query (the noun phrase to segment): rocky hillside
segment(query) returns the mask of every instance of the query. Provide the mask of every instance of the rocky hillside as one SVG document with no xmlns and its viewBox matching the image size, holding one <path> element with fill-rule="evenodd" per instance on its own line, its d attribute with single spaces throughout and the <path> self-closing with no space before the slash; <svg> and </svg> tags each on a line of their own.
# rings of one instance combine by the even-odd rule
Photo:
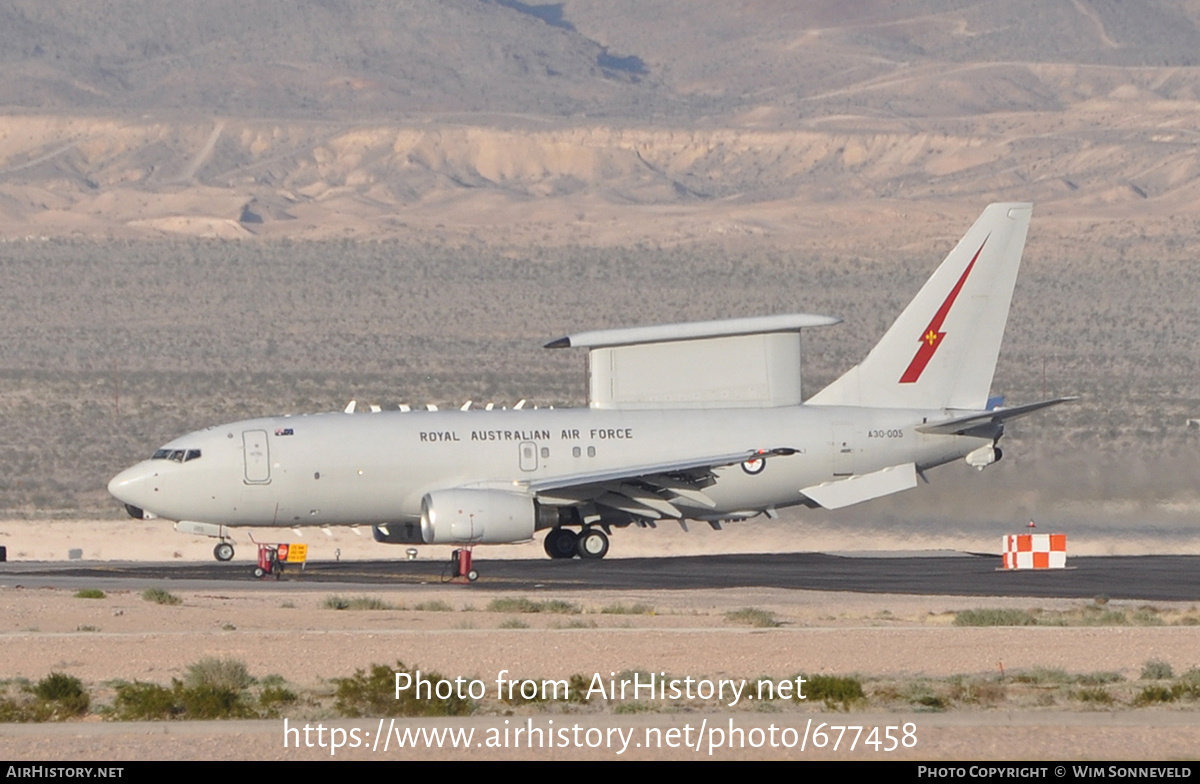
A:
<svg viewBox="0 0 1200 784">
<path fill-rule="evenodd" d="M 125 0 L 100 5 L 16 0 L 0 10 L 0 236 L 397 237 L 503 239 L 507 242 L 618 244 L 751 236 L 836 243 L 854 221 L 888 222 L 895 214 L 964 220 L 992 199 L 1033 199 L 1043 219 L 1063 219 L 1056 233 L 1070 237 L 1080 220 L 1134 219 L 1173 239 L 1193 228 L 1164 225 L 1164 216 L 1196 216 L 1200 198 L 1195 127 L 1200 113 L 1200 3 L 1165 0 L 1137 4 L 1080 0 L 993 4 L 782 2 L 569 2 L 541 6 L 509 0 L 445 0 L 404 3 L 157 2 Z"/>
</svg>

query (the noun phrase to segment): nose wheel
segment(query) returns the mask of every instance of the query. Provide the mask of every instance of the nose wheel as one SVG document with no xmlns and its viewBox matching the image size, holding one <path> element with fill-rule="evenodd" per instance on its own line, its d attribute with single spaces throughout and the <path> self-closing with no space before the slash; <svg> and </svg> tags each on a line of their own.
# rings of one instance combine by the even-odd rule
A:
<svg viewBox="0 0 1200 784">
<path fill-rule="evenodd" d="M 230 561 L 234 557 L 235 551 L 233 546 L 230 542 L 221 541 L 214 547 L 213 554 L 217 561 L 224 562 Z"/>
</svg>

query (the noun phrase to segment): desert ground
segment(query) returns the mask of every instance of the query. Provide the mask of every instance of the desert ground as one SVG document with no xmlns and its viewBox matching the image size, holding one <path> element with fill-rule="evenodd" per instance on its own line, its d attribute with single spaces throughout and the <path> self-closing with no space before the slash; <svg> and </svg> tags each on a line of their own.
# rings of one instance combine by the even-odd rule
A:
<svg viewBox="0 0 1200 784">
<path fill-rule="evenodd" d="M 470 718 L 402 718 L 396 727 L 504 730 L 504 722 L 635 731 L 737 726 L 745 730 L 813 726 L 915 726 L 916 745 L 886 754 L 871 749 L 715 748 L 713 758 L 992 760 L 1166 759 L 1192 756 L 1200 733 L 1194 697 L 1156 703 L 1137 698 L 1148 687 L 1186 681 L 1200 664 L 1200 607 L 1194 602 L 1105 602 L 1103 611 L 1134 619 L 1095 624 L 1096 600 L 935 597 L 752 589 L 702 591 L 510 593 L 485 584 L 351 590 L 302 583 L 214 583 L 211 589 L 177 590 L 168 580 L 154 583 L 182 600 L 177 606 L 144 600 L 140 587 L 107 587 L 103 599 L 79 598 L 82 577 L 56 588 L 22 587 L 19 572 L 0 573 L 0 614 L 8 695 L 57 671 L 79 678 L 94 696 L 88 716 L 63 722 L 0 725 L 0 755 L 13 760 L 258 759 L 583 759 L 707 757 L 709 749 L 566 748 L 389 750 L 371 748 L 284 748 L 283 721 L 375 734 L 379 716 L 349 719 L 331 710 L 337 680 L 382 663 L 486 682 L 488 695 Z M 701 679 L 794 679 L 796 674 L 850 676 L 863 681 L 866 698 L 849 704 L 784 700 L 728 706 L 718 699 L 597 698 L 585 704 L 520 705 L 494 700 L 495 678 L 520 679 L 610 678 L 635 671 Z M 237 660 L 259 681 L 283 683 L 301 697 L 268 718 L 237 721 L 105 721 L 120 681 L 170 685 L 205 658 Z M 49 534 L 94 556 L 116 538 L 123 542 L 122 559 L 193 560 L 210 557 L 210 541 L 176 534 L 165 524 L 93 522 L 73 538 L 66 523 L 51 523 Z M 956 614 L 983 609 L 1033 611 L 1061 618 L 1061 626 L 956 627 Z M 343 558 L 379 558 L 381 546 L 347 535 L 337 541 Z M 47 535 L 38 523 L 4 523 L 7 542 Z M 623 554 L 646 555 L 662 545 L 634 535 L 618 538 Z M 675 552 L 704 552 L 712 545 L 681 533 L 669 536 Z M 522 612 L 502 600 L 558 604 L 558 611 Z M 372 600 L 374 609 L 330 609 L 334 598 Z M 1168 665 L 1178 681 L 1145 680 L 1145 667 Z M 749 608 L 772 619 L 770 625 L 749 626 L 738 614 Z M 536 557 L 539 544 L 503 548 L 503 555 Z M 748 532 L 730 546 L 748 546 L 757 539 Z M 436 548 L 423 548 L 422 558 L 441 558 Z M 1096 688 L 1112 696 L 1097 702 Z"/>
<path fill-rule="evenodd" d="M 1013 403 L 1074 394 L 1080 400 L 1011 425 L 1003 461 L 980 474 L 959 464 L 932 471 L 930 486 L 835 513 L 813 511 L 717 532 L 667 529 L 618 539 L 619 554 L 940 549 L 987 551 L 1028 521 L 1068 533 L 1075 554 L 1197 553 L 1200 508 L 1195 237 L 1200 227 L 1200 8 L 1195 1 L 1018 0 L 988 4 L 577 0 L 554 4 L 429 0 L 400 4 L 206 0 L 186 3 L 13 1 L 0 8 L 0 537 L 11 561 L 208 560 L 212 543 L 127 517 L 103 489 L 111 476 L 181 433 L 253 416 L 406 405 L 585 405 L 582 356 L 539 348 L 569 331 L 804 311 L 842 316 L 844 325 L 804 335 L 804 385 L 813 392 L 859 360 L 986 203 L 1031 200 L 1036 208 L 993 390 Z M 733 678 L 819 673 L 860 677 L 868 696 L 848 708 L 782 702 L 754 711 L 692 701 L 619 711 L 620 702 L 543 710 L 489 705 L 470 718 L 435 720 L 486 731 L 533 715 L 595 727 L 665 728 L 699 721 L 915 723 L 919 743 L 895 753 L 913 759 L 1194 758 L 1200 739 L 1195 700 L 1137 702 L 1147 689 L 1188 689 L 1200 658 L 1194 607 L 758 591 L 507 597 L 565 601 L 569 614 L 495 612 L 484 588 L 427 586 L 403 594 L 364 590 L 385 609 L 327 610 L 328 591 L 254 584 L 177 592 L 181 605 L 154 605 L 126 586 L 89 600 L 68 589 L 26 588 L 0 570 L 1 679 L 11 698 L 55 670 L 73 674 L 109 706 L 119 678 L 169 686 L 202 657 L 225 657 L 305 695 L 292 717 L 375 732 L 376 723 L 328 714 L 333 679 L 394 662 L 490 680 L 500 668 L 533 678 L 630 669 Z M 282 748 L 282 716 L 233 722 L 106 722 L 97 714 L 64 723 L 0 724 L 0 757 L 15 759 L 328 759 L 328 750 Z M 957 627 L 955 614 L 978 608 L 1062 613 L 1065 626 Z M 367 534 L 302 532 L 317 558 L 384 558 Z M 609 759 L 612 750 L 476 751 L 471 756 Z M 718 753 L 725 758 L 873 756 L 812 749 Z M 748 628 L 726 614 L 751 607 L 781 624 Z M 696 758 L 698 751 L 633 749 L 628 756 Z M 1172 680 L 1143 678 L 1148 661 L 1171 667 Z M 536 543 L 505 549 L 505 556 L 543 557 Z M 620 605 L 654 612 L 602 613 Z"/>
</svg>

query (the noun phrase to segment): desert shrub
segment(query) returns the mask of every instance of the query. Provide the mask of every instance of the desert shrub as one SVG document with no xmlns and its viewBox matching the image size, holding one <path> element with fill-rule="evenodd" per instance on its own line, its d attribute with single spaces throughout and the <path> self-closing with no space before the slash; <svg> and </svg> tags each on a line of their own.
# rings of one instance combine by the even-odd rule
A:
<svg viewBox="0 0 1200 784">
<path fill-rule="evenodd" d="M 865 699 L 861 681 L 856 677 L 816 675 L 807 678 L 804 687 L 805 697 L 810 700 L 824 701 L 831 708 L 840 703 L 842 709 L 848 709 L 851 703 Z M 799 694 L 793 695 L 793 700 L 799 702 Z"/>
<path fill-rule="evenodd" d="M 349 717 L 457 716 L 467 715 L 474 711 L 475 705 L 471 700 L 457 696 L 457 691 L 453 690 L 449 697 L 441 698 L 437 696 L 435 685 L 444 677 L 435 672 L 420 672 L 421 680 L 433 684 L 429 693 L 417 689 L 417 672 L 408 669 L 401 661 L 393 668 L 380 664 L 372 665 L 369 671 L 358 669 L 352 677 L 336 679 L 335 708 L 341 715 Z M 414 685 L 396 694 L 396 677 L 398 673 L 408 673 Z"/>
<path fill-rule="evenodd" d="M 999 703 L 1007 697 L 1006 685 L 991 680 L 971 678 L 959 676 L 952 679 L 949 697 L 957 702 L 986 705 Z"/>
<path fill-rule="evenodd" d="M 182 706 L 184 717 L 191 719 L 209 719 L 248 718 L 255 715 L 252 709 L 242 701 L 242 691 L 237 689 L 207 685 L 187 687 L 175 681 L 173 692 L 176 700 Z"/>
<path fill-rule="evenodd" d="M 947 699 L 939 695 L 931 693 L 916 695 L 912 698 L 912 702 L 916 705 L 934 711 L 943 711 L 947 709 L 948 705 Z"/>
<path fill-rule="evenodd" d="M 1153 659 L 1145 662 L 1141 673 L 1141 679 L 1146 680 L 1160 680 L 1169 679 L 1174 676 L 1173 668 L 1169 663 L 1163 660 Z"/>
<path fill-rule="evenodd" d="M 1140 706 L 1145 706 L 1159 703 L 1172 702 L 1178 699 L 1179 694 L 1176 689 L 1160 685 L 1151 685 L 1143 688 L 1142 692 L 1135 698 L 1134 704 Z"/>
<path fill-rule="evenodd" d="M 161 588 L 147 588 L 142 593 L 142 598 L 147 601 L 162 605 L 178 605 L 183 602 L 180 598 Z"/>
<path fill-rule="evenodd" d="M 1037 684 L 1062 684 L 1071 682 L 1073 678 L 1062 668 L 1050 668 L 1038 667 L 1025 671 L 1021 671 L 1012 675 L 1013 680 L 1020 683 Z"/>
<path fill-rule="evenodd" d="M 334 595 L 327 598 L 323 604 L 324 608 L 338 610 L 388 610 L 397 609 L 394 605 L 376 597 L 363 596 L 353 597 L 345 597 Z"/>
<path fill-rule="evenodd" d="M 632 605 L 616 604 L 604 606 L 600 611 L 601 614 L 613 614 L 624 615 L 628 614 L 637 615 L 653 615 L 655 612 L 655 608 L 649 605 L 641 603 L 636 603 Z"/>
<path fill-rule="evenodd" d="M 75 598 L 98 599 L 106 598 L 106 594 L 103 590 L 92 588 L 88 589 L 81 589 L 74 594 Z"/>
<path fill-rule="evenodd" d="M 206 687 L 232 691 L 236 693 L 248 688 L 254 681 L 244 662 L 234 659 L 220 659 L 213 657 L 206 657 L 188 666 L 184 682 L 187 688 L 197 688 Z"/>
<path fill-rule="evenodd" d="M 1100 626 L 1121 626 L 1130 624 L 1130 617 L 1123 611 L 1118 609 L 1116 610 L 1104 610 L 1099 612 L 1086 615 L 1082 622 L 1082 625 Z M 1065 622 L 1058 625 L 1070 625 Z M 1142 626 L 1146 624 L 1139 621 Z"/>
<path fill-rule="evenodd" d="M 1084 686 L 1097 686 L 1112 683 L 1117 683 L 1125 680 L 1124 676 L 1117 672 L 1105 671 L 1090 673 L 1081 675 L 1077 678 L 1078 683 Z"/>
<path fill-rule="evenodd" d="M 491 612 L 500 612 L 532 614 L 537 613 L 568 614 L 577 614 L 582 611 L 579 605 L 560 600 L 533 601 L 525 597 L 502 597 L 492 600 L 486 609 Z"/>
<path fill-rule="evenodd" d="M 38 699 L 49 707 L 53 718 L 66 718 L 81 715 L 87 712 L 90 705 L 90 698 L 79 679 L 62 673 L 54 672 L 37 682 L 32 688 L 32 692 Z"/>
<path fill-rule="evenodd" d="M 439 600 L 432 600 L 415 604 L 413 609 L 418 611 L 431 612 L 452 612 L 453 609 L 447 602 Z"/>
<path fill-rule="evenodd" d="M 116 685 L 116 695 L 114 703 L 114 716 L 119 720 L 154 720 L 172 718 L 183 711 L 183 707 L 176 702 L 174 691 L 156 684 L 135 682 Z"/>
<path fill-rule="evenodd" d="M 592 680 L 590 677 L 582 674 L 573 674 L 568 680 L 568 702 L 575 703 L 585 704 L 590 702 L 590 697 L 587 696 Z"/>
<path fill-rule="evenodd" d="M 582 612 L 581 608 L 579 605 L 562 600 L 546 600 L 541 602 L 539 612 L 555 614 L 578 614 Z"/>
<path fill-rule="evenodd" d="M 1151 607 L 1142 607 L 1133 612 L 1130 619 L 1133 624 L 1145 626 L 1151 626 L 1164 625 L 1165 622 L 1157 608 Z"/>
<path fill-rule="evenodd" d="M 727 612 L 724 617 L 729 621 L 758 628 L 771 628 L 781 626 L 781 623 L 772 612 L 756 608 L 744 608 L 739 610 Z"/>
<path fill-rule="evenodd" d="M 539 608 L 538 603 L 524 597 L 501 597 L 492 600 L 487 607 L 488 612 L 503 612 L 534 613 L 539 612 Z"/>
<path fill-rule="evenodd" d="M 1033 615 L 1023 610 L 1015 609 L 987 608 L 988 609 L 966 610 L 955 613 L 954 626 L 1018 626 L 1033 625 L 1037 622 Z"/>
<path fill-rule="evenodd" d="M 126 683 L 117 685 L 113 711 L 114 717 L 120 720 L 199 719 L 251 718 L 258 715 L 243 699 L 243 690 L 233 688 L 207 685 L 187 686 L 179 680 L 174 680 L 170 689 L 156 684 Z"/>
<path fill-rule="evenodd" d="M 1095 705 L 1111 705 L 1114 701 L 1113 697 L 1107 690 L 1097 687 L 1079 689 L 1071 693 L 1071 697 L 1083 703 Z"/>
<path fill-rule="evenodd" d="M 259 704 L 265 708 L 268 709 L 282 705 L 291 704 L 298 700 L 298 696 L 289 689 L 279 686 L 269 686 L 264 688 L 259 695 Z"/>
<path fill-rule="evenodd" d="M 51 705 L 39 700 L 27 701 L 22 701 L 10 698 L 0 698 L 0 723 L 27 723 L 48 721 L 54 718 L 54 711 Z"/>
</svg>

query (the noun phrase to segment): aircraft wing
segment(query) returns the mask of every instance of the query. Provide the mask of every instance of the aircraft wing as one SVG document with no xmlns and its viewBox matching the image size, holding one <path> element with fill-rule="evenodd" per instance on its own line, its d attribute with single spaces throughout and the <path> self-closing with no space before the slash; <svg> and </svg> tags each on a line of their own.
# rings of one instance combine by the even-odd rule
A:
<svg viewBox="0 0 1200 784">
<path fill-rule="evenodd" d="M 921 425 L 916 428 L 919 432 L 943 435 L 959 435 L 989 424 L 1000 423 L 1005 420 L 1022 416 L 1065 402 L 1077 400 L 1077 397 L 1064 397 L 1008 408 L 1000 408 L 989 411 L 967 415 Z"/>
<path fill-rule="evenodd" d="M 619 510 L 650 521 L 665 518 L 682 519 L 694 512 L 713 508 L 717 505 L 702 490 L 714 482 L 713 469 L 766 458 L 794 454 L 796 450 L 788 448 L 775 448 L 740 452 L 676 461 L 658 463 L 537 480 L 519 483 L 544 502 L 565 505 L 594 505 Z"/>
</svg>

